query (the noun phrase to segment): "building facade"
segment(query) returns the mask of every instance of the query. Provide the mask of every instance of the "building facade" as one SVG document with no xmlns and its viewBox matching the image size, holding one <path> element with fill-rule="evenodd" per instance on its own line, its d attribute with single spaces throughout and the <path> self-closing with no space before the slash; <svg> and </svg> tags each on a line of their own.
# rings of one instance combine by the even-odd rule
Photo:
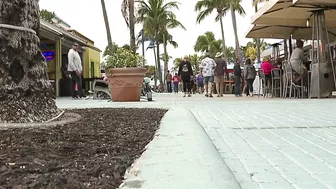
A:
<svg viewBox="0 0 336 189">
<path fill-rule="evenodd" d="M 53 23 L 50 23 L 41 19 L 41 25 L 40 38 L 41 42 L 40 45 L 42 52 L 46 59 L 47 63 L 49 80 L 53 83 L 56 95 L 57 96 L 71 96 L 71 80 L 68 76 L 67 71 L 68 60 L 67 56 L 68 52 L 72 47 L 75 42 L 81 46 L 78 51 L 82 59 L 83 73 L 83 77 L 85 90 L 91 90 L 91 82 L 96 78 L 101 77 L 100 70 L 100 62 L 101 64 L 100 56 L 101 50 L 95 47 L 93 41 L 75 30 L 71 29 L 70 25 L 69 25 L 62 20 L 56 16 L 53 21 Z"/>
</svg>

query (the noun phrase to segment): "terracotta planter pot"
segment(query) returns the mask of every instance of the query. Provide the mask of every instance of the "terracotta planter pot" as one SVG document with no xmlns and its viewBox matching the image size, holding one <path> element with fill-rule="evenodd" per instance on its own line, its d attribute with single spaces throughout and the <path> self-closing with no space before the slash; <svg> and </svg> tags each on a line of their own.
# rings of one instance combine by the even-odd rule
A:
<svg viewBox="0 0 336 189">
<path fill-rule="evenodd" d="M 106 76 L 108 77 L 109 87 L 111 92 L 112 100 L 112 101 L 117 102 L 123 102 L 140 101 L 141 91 L 143 82 L 144 74 L 148 71 L 144 68 L 109 68 L 111 69 L 106 69 Z"/>
</svg>

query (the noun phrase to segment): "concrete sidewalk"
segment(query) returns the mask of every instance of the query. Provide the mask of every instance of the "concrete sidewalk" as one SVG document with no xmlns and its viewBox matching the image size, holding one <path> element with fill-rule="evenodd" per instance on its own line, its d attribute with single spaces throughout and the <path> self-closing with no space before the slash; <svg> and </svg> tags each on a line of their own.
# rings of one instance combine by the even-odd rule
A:
<svg viewBox="0 0 336 189">
<path fill-rule="evenodd" d="M 135 162 L 127 175 L 127 178 L 122 189 L 133 189 L 137 188 L 146 189 L 185 189 L 189 188 L 196 189 L 204 189 L 208 188 L 215 189 L 221 189 L 225 188 L 236 189 L 240 189 L 240 186 L 231 172 L 212 143 L 202 127 L 198 123 L 193 115 L 189 110 L 181 108 L 171 108 L 164 117 L 157 135 L 137 162 Z"/>
</svg>

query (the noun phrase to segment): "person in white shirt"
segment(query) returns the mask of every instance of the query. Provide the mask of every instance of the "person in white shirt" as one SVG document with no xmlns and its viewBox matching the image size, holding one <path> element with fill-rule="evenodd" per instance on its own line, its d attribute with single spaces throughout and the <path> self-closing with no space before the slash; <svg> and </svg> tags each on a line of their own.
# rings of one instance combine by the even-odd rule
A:
<svg viewBox="0 0 336 189">
<path fill-rule="evenodd" d="M 206 52 L 205 57 L 201 62 L 201 67 L 200 65 L 201 71 L 204 77 L 204 81 L 205 91 L 206 92 L 205 96 L 208 97 L 213 97 L 212 95 L 213 91 L 214 75 L 214 71 L 216 67 L 216 63 L 215 63 L 214 59 L 210 58 L 210 54 Z M 208 96 L 208 88 L 210 88 L 210 93 Z"/>
<path fill-rule="evenodd" d="M 299 83 L 299 81 L 308 75 L 308 73 L 307 69 L 304 65 L 304 64 L 307 60 L 304 53 L 303 46 L 303 41 L 299 40 L 296 41 L 297 46 L 293 51 L 290 58 L 290 61 L 292 68 L 298 75 L 294 75 L 294 83 Z"/>
<path fill-rule="evenodd" d="M 76 43 L 74 43 L 72 47 L 73 48 L 69 50 L 68 55 L 68 72 L 70 72 L 72 81 L 72 98 L 80 98 L 85 97 L 82 88 L 82 63 L 81 58 L 77 50 L 79 45 Z M 78 91 L 75 90 L 75 85 L 77 84 Z"/>
</svg>

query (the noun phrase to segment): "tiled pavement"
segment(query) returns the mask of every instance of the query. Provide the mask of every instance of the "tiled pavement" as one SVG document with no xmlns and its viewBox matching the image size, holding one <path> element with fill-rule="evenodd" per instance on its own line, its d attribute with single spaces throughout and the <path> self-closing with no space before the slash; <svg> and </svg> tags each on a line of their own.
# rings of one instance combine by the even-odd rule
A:
<svg viewBox="0 0 336 189">
<path fill-rule="evenodd" d="M 198 121 L 204 128 L 221 155 L 241 185 L 242 189 L 253 189 L 257 188 L 264 189 L 332 189 L 336 187 L 336 100 L 331 99 L 317 100 L 293 100 L 255 98 L 234 98 L 230 97 L 207 99 L 201 96 L 195 96 L 191 98 L 183 98 L 173 94 L 156 95 L 156 102 L 121 103 L 109 103 L 105 101 L 80 101 L 58 100 L 59 107 L 73 107 L 76 103 L 76 107 L 145 107 L 168 108 L 177 106 L 190 109 Z"/>
<path fill-rule="evenodd" d="M 211 108 L 201 107 L 196 107 L 192 109 L 198 120 L 205 129 L 223 158 L 241 185 L 242 189 L 252 189 L 256 188 L 265 189 L 313 189 L 336 188 L 336 100 L 294 100 L 290 101 L 286 100 L 279 100 L 279 101 L 251 103 L 245 102 L 238 102 L 234 105 L 220 107 L 212 106 Z"/>
</svg>

